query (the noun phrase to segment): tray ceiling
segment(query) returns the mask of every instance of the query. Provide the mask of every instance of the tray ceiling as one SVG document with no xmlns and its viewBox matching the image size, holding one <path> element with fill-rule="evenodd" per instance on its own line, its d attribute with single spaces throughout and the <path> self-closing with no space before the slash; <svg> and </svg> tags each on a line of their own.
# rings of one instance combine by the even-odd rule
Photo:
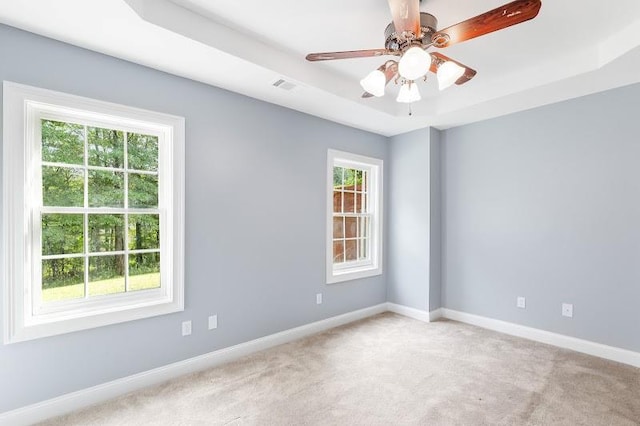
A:
<svg viewBox="0 0 640 426">
<path fill-rule="evenodd" d="M 384 45 L 384 28 L 391 20 L 386 0 L 326 0 L 319 2 L 284 0 L 257 1 L 165 0 L 57 0 L 31 0 L 20 2 L 2 2 L 0 22 L 70 43 L 355 127 L 386 135 L 397 134 L 428 126 L 446 128 L 638 82 L 640 75 L 640 2 L 633 0 L 610 2 L 586 0 L 544 0 L 539 16 L 531 21 L 445 49 L 441 52 L 477 70 L 478 74 L 471 82 L 439 92 L 434 77 L 419 85 L 424 99 L 412 105 L 413 115 L 409 117 L 407 105 L 395 103 L 395 96 L 361 100 L 360 79 L 383 62 L 381 58 L 354 59 L 310 64 L 304 58 L 308 52 L 378 48 Z M 420 10 L 436 15 L 440 29 L 508 2 L 503 0 L 423 0 Z M 297 85 L 291 90 L 282 90 L 271 85 L 280 78 Z M 397 88 L 387 90 L 392 94 Z"/>
</svg>

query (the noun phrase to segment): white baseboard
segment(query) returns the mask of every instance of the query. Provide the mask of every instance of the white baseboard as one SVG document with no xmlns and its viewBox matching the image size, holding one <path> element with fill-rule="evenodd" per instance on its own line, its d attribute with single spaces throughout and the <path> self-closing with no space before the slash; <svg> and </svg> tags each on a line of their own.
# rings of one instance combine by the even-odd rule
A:
<svg viewBox="0 0 640 426">
<path fill-rule="evenodd" d="M 442 309 L 438 309 L 429 312 L 414 308 L 408 307 L 404 305 L 394 304 L 396 303 L 387 302 L 387 310 L 391 312 L 395 313 L 425 322 L 432 322 L 442 317 Z"/>
<path fill-rule="evenodd" d="M 516 324 L 448 309 L 441 309 L 442 317 L 488 329 L 515 336 L 567 349 L 610 360 L 640 368 L 640 353 L 559 334 Z"/>
<path fill-rule="evenodd" d="M 378 305 L 326 319 L 284 331 L 175 363 L 78 391 L 21 408 L 0 414 L 0 425 L 8 425 L 15 426 L 32 424 L 117 397 L 124 394 L 173 379 L 181 376 L 229 362 L 252 353 L 260 351 L 358 320 L 384 312 L 388 310 L 386 302 Z"/>
<path fill-rule="evenodd" d="M 434 321 L 440 318 L 445 318 L 512 335 L 630 365 L 640 368 L 640 353 L 528 327 L 444 308 L 429 312 L 392 303 L 385 303 L 312 323 L 175 363 L 51 399 L 11 411 L 0 414 L 0 425 L 8 425 L 15 426 L 32 424 L 117 397 L 124 394 L 173 379 L 184 375 L 226 363 L 247 355 L 374 315 L 388 311 L 426 322 Z"/>
<path fill-rule="evenodd" d="M 387 302 L 387 310 L 391 312 L 395 313 L 418 320 L 425 322 L 430 322 L 430 317 L 429 312 L 393 303 Z"/>
</svg>

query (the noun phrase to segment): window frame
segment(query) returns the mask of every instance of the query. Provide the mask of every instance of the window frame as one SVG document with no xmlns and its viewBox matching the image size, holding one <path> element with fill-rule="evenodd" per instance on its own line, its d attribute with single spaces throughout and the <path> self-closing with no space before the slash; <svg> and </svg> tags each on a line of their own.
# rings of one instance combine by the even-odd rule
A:
<svg viewBox="0 0 640 426">
<path fill-rule="evenodd" d="M 327 155 L 327 194 L 326 217 L 326 283 L 330 284 L 379 275 L 383 274 L 383 160 L 342 151 L 329 149 Z M 359 260 L 337 264 L 333 264 L 333 221 L 334 217 L 333 204 L 333 167 L 355 168 L 367 171 L 368 180 L 367 185 L 367 200 L 370 218 L 370 228 L 371 232 L 369 246 L 370 260 Z"/>
<path fill-rule="evenodd" d="M 47 90 L 4 81 L 3 86 L 3 243 L 4 342 L 7 344 L 165 314 L 184 310 L 184 147 L 185 131 L 184 118 Z M 158 213 L 160 217 L 160 259 L 161 288 L 41 304 L 39 298 L 42 290 L 34 287 L 42 281 L 37 276 L 41 268 L 41 232 L 40 215 L 43 208 L 41 186 L 42 161 L 41 156 L 41 118 L 147 134 L 158 136 Z"/>
</svg>

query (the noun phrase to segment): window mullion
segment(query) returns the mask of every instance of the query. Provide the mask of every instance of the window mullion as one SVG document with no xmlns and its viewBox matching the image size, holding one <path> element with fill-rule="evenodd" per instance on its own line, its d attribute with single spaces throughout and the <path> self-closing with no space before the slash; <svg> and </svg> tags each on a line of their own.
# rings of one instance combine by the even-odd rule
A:
<svg viewBox="0 0 640 426">
<path fill-rule="evenodd" d="M 40 163 L 37 167 L 37 185 L 32 188 L 31 195 L 31 200 L 32 206 L 37 205 L 39 211 L 34 214 L 33 210 L 29 209 L 29 215 L 32 221 L 31 227 L 33 234 L 30 242 L 33 246 L 31 252 L 32 258 L 37 264 L 32 265 L 30 272 L 29 290 L 30 306 L 24 307 L 33 314 L 40 309 L 42 302 L 42 289 L 43 285 L 42 274 L 43 267 L 42 252 L 42 208 L 43 204 L 42 177 L 42 138 L 41 119 L 39 115 L 35 120 L 34 126 L 31 130 L 34 134 L 34 140 L 31 144 L 27 144 L 27 148 L 37 157 Z"/>
<path fill-rule="evenodd" d="M 128 195 L 129 187 L 128 182 L 129 178 L 128 161 L 128 132 L 124 132 L 124 198 L 124 206 L 125 210 L 124 217 L 124 258 L 125 286 L 125 292 L 130 292 L 129 273 L 129 244 L 128 240 L 129 236 L 128 234 L 129 214 L 128 210 L 129 206 L 129 199 Z"/>
<path fill-rule="evenodd" d="M 344 218 L 345 210 L 345 190 L 344 192 L 345 186 L 344 180 L 345 176 L 345 169 L 343 166 L 342 170 L 341 185 L 341 200 L 342 204 L 340 208 Z M 346 227 L 346 217 L 343 221 L 343 239 L 342 243 L 343 247 L 342 256 L 342 263 L 346 262 L 346 236 L 347 232 Z"/>
<path fill-rule="evenodd" d="M 360 260 L 360 245 L 359 243 L 361 235 L 360 228 L 361 221 L 361 217 L 357 217 L 356 220 L 356 260 Z"/>
<path fill-rule="evenodd" d="M 88 201 L 89 197 L 88 190 L 89 177 L 88 162 L 89 153 L 88 140 L 88 128 L 85 124 L 84 129 L 84 196 L 83 205 L 85 210 L 83 214 L 84 252 L 84 300 L 89 298 L 89 236 L 88 213 L 89 202 Z"/>
</svg>

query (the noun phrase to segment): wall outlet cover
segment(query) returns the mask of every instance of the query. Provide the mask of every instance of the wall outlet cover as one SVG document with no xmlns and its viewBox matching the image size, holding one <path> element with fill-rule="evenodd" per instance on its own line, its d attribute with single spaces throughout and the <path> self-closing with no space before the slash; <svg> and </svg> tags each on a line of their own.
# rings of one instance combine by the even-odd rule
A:
<svg viewBox="0 0 640 426">
<path fill-rule="evenodd" d="M 526 307 L 526 301 L 525 297 L 517 297 L 517 307 L 520 308 L 525 309 Z"/>
<path fill-rule="evenodd" d="M 213 315 L 208 317 L 208 329 L 210 330 L 217 329 L 218 326 L 217 315 Z"/>
<path fill-rule="evenodd" d="M 184 336 L 191 335 L 192 331 L 192 325 L 191 321 L 186 321 L 182 322 L 182 336 Z"/>
<path fill-rule="evenodd" d="M 573 316 L 573 304 L 563 303 L 562 306 L 562 315 L 566 317 L 572 318 Z"/>
</svg>

